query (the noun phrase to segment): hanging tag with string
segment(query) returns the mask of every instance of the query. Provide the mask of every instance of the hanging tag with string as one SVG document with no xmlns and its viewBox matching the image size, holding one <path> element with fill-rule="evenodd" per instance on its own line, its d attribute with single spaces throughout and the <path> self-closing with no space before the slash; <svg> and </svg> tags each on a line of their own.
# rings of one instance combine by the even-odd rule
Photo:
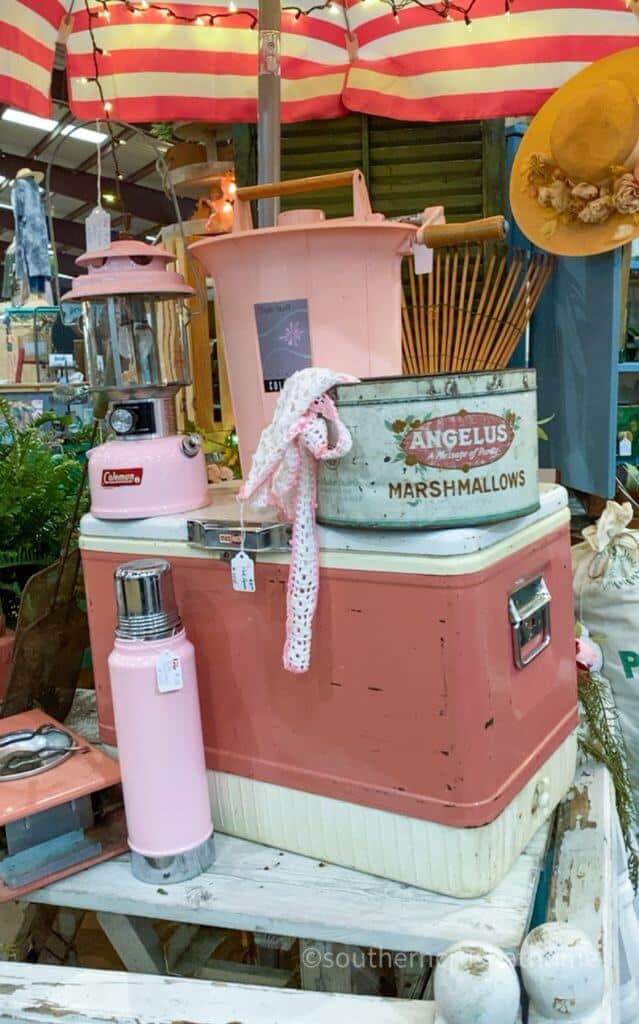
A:
<svg viewBox="0 0 639 1024">
<path fill-rule="evenodd" d="M 240 529 L 241 533 L 240 548 L 239 552 L 231 558 L 231 571 L 233 590 L 240 592 L 255 592 L 256 587 L 255 582 L 255 569 L 253 560 L 245 550 L 244 503 L 240 502 Z"/>
<path fill-rule="evenodd" d="M 100 142 L 97 142 L 97 205 L 88 216 L 85 223 L 86 250 L 92 252 L 108 248 L 111 242 L 111 216 L 102 206 L 101 183 L 101 153 Z M 96 121 L 96 130 L 99 131 L 99 121 Z"/>
</svg>

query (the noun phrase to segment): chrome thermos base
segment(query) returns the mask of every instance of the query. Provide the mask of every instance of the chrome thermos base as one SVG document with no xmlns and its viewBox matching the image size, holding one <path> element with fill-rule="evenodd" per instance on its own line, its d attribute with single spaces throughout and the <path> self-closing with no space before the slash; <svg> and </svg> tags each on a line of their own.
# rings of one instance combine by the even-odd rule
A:
<svg viewBox="0 0 639 1024">
<path fill-rule="evenodd" d="M 131 851 L 131 867 L 133 875 L 141 881 L 153 884 L 173 884 L 190 880 L 206 871 L 215 860 L 214 837 L 210 836 L 205 842 L 190 850 L 176 855 L 163 857 L 150 857 Z"/>
</svg>

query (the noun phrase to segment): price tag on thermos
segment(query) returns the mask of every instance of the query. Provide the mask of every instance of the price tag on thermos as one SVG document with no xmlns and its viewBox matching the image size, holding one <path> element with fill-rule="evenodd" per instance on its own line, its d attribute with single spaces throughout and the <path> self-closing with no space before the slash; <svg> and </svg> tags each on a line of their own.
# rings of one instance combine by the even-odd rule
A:
<svg viewBox="0 0 639 1024">
<path fill-rule="evenodd" d="M 243 549 L 231 558 L 231 569 L 233 590 L 241 592 L 254 592 L 256 588 L 255 583 L 255 570 L 253 560 Z"/>
<path fill-rule="evenodd" d="M 156 676 L 159 693 L 165 693 L 177 691 L 183 689 L 183 677 L 180 657 L 170 650 L 166 650 L 160 656 L 156 665 Z"/>
</svg>

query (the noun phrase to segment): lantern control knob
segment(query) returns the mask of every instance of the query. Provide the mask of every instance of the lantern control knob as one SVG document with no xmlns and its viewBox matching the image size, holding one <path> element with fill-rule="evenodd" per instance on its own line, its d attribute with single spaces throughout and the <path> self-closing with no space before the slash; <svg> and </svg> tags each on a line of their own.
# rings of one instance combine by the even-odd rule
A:
<svg viewBox="0 0 639 1024">
<path fill-rule="evenodd" d="M 202 447 L 202 437 L 198 434 L 194 433 L 183 437 L 181 446 L 183 452 L 187 457 L 192 458 L 196 456 Z"/>
</svg>

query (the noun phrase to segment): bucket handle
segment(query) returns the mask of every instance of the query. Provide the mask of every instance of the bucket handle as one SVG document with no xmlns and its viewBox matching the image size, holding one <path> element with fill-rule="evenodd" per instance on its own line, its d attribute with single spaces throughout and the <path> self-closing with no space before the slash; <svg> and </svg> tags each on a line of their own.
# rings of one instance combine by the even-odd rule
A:
<svg viewBox="0 0 639 1024">
<path fill-rule="evenodd" d="M 250 203 L 262 199 L 300 194 L 352 185 L 353 197 L 353 214 L 356 219 L 362 220 L 371 215 L 372 209 L 363 173 L 358 169 L 336 173 L 262 184 L 238 188 L 235 197 L 235 213 L 233 227 L 234 232 L 251 230 L 253 227 Z"/>
</svg>

